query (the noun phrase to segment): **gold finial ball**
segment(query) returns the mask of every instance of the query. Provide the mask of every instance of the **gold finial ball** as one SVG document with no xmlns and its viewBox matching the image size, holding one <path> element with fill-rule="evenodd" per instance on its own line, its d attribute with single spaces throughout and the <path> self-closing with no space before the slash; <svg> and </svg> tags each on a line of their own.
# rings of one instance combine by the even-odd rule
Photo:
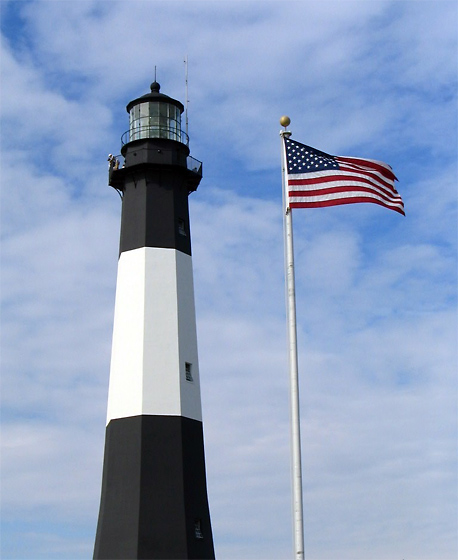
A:
<svg viewBox="0 0 458 560">
<path fill-rule="evenodd" d="M 285 127 L 289 126 L 289 125 L 291 122 L 290 118 L 287 116 L 285 115 L 280 118 L 280 122 L 281 126 Z"/>
</svg>

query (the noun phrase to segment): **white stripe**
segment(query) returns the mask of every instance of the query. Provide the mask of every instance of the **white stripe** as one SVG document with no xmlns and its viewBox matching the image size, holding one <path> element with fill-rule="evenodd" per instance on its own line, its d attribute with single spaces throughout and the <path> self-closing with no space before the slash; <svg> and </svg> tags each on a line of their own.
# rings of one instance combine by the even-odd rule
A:
<svg viewBox="0 0 458 560">
<path fill-rule="evenodd" d="M 378 171 L 371 168 L 365 168 L 361 165 L 348 163 L 343 163 L 339 165 L 341 171 L 358 172 L 364 176 L 365 175 L 368 179 L 373 180 L 378 180 L 372 176 L 374 175 L 381 180 L 394 185 L 394 180 L 387 177 L 382 173 Z M 367 175 L 370 174 L 370 176 Z"/>
<path fill-rule="evenodd" d="M 152 248 L 147 247 L 121 253 L 119 258 L 107 418 L 107 425 L 111 419 L 145 414 L 183 416 L 202 421 L 192 267 L 192 257 L 174 249 Z M 186 380 L 185 362 L 192 364 L 192 382 Z"/>
<path fill-rule="evenodd" d="M 363 187 L 369 189 L 375 193 L 387 196 L 392 200 L 401 200 L 401 198 L 398 194 L 391 191 L 387 191 L 386 189 L 378 188 L 374 185 L 370 185 L 366 183 L 357 181 L 341 180 L 343 181 L 331 181 L 324 183 L 317 183 L 309 185 L 289 185 L 289 189 L 290 193 L 294 193 L 296 191 L 313 191 L 320 190 L 325 191 L 332 188 L 339 187 L 343 187 L 348 188 L 350 193 L 352 187 Z M 360 193 L 365 195 L 365 190 Z"/>
<path fill-rule="evenodd" d="M 341 170 L 334 170 L 305 173 L 288 174 L 288 183 L 292 180 L 307 180 L 330 177 L 337 175 L 352 178 L 363 178 L 382 188 L 391 192 L 390 186 L 394 191 L 394 181 L 384 178 L 382 179 L 389 185 L 382 184 L 377 178 L 369 177 L 364 173 L 360 173 L 339 169 Z M 290 185 L 291 188 L 299 188 L 299 185 Z M 304 187 L 311 189 L 313 185 L 304 185 Z M 328 184 L 327 182 L 322 184 Z"/>
<path fill-rule="evenodd" d="M 313 203 L 332 200 L 349 199 L 358 197 L 378 200 L 384 204 L 390 206 L 392 206 L 403 209 L 402 203 L 394 200 L 388 201 L 374 193 L 370 193 L 355 191 L 350 191 L 348 192 L 309 196 L 300 196 L 290 195 L 289 199 L 291 203 Z"/>
<path fill-rule="evenodd" d="M 392 167 L 384 162 L 378 160 L 374 160 L 365 158 L 359 158 L 348 156 L 334 156 L 337 160 L 341 159 L 350 160 L 354 160 L 356 165 L 359 165 L 355 162 L 357 161 L 368 162 L 381 166 L 379 167 L 383 167 L 391 172 L 393 172 Z M 341 163 L 345 163 L 347 162 L 343 162 Z"/>
</svg>

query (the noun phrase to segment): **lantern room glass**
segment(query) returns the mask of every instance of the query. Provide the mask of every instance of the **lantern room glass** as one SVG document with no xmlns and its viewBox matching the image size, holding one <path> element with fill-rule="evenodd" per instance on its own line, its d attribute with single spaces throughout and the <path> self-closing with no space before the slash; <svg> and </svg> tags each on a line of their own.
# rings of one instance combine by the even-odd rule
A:
<svg viewBox="0 0 458 560">
<path fill-rule="evenodd" d="M 136 105 L 131 108 L 129 115 L 130 124 L 129 131 L 129 141 L 147 138 L 164 138 L 182 142 L 181 117 L 181 113 L 179 108 L 172 104 L 164 102 L 144 102 Z"/>
</svg>

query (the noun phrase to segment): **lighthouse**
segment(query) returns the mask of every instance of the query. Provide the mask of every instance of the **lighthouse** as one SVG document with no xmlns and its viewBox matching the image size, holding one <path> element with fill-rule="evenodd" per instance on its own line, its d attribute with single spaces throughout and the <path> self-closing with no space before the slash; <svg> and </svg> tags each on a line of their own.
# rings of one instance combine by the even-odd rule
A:
<svg viewBox="0 0 458 560">
<path fill-rule="evenodd" d="M 181 127 L 181 118 L 184 108 L 180 102 L 160 92 L 160 85 L 154 81 L 150 92 L 128 103 L 129 129 L 122 137 L 121 153 L 124 163 L 109 155 L 109 183 L 122 197 L 122 214 L 109 387 L 101 500 L 93 559 L 213 559 L 214 551 L 207 492 L 198 359 L 188 198 L 198 188 L 202 175 L 202 163 L 190 157 L 188 137 Z"/>
</svg>

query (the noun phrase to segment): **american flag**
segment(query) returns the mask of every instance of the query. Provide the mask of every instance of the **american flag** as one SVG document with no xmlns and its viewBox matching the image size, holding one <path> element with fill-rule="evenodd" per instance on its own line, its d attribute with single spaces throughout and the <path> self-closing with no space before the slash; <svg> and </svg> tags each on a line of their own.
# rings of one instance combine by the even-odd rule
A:
<svg viewBox="0 0 458 560">
<path fill-rule="evenodd" d="M 403 202 L 394 185 L 396 178 L 390 166 L 382 162 L 366 159 L 349 157 L 333 156 L 285 137 L 287 168 L 287 180 L 289 207 L 294 208 L 305 208 L 322 207 L 363 202 L 372 202 L 393 210 L 405 215 Z"/>
</svg>

